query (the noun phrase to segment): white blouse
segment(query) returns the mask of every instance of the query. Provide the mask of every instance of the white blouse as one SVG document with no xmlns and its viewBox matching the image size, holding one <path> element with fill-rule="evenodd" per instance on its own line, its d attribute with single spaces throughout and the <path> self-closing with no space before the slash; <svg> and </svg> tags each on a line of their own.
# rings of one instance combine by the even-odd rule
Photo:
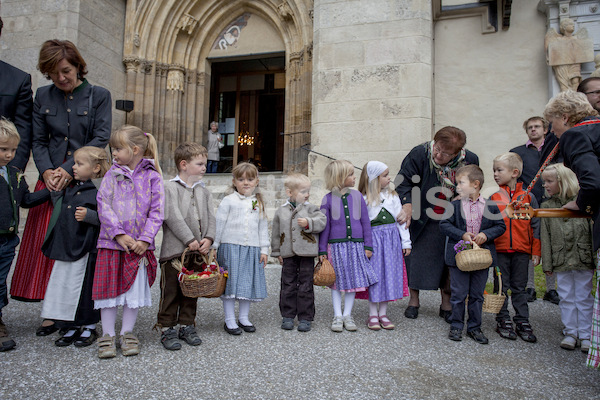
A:
<svg viewBox="0 0 600 400">
<path fill-rule="evenodd" d="M 369 217 L 371 221 L 375 219 L 384 207 L 395 219 L 399 215 L 402 209 L 402 205 L 398 195 L 393 195 L 388 192 L 380 192 L 380 196 L 381 202 L 376 205 L 372 205 L 367 202 L 366 196 L 364 196 L 367 205 Z M 406 224 L 401 225 L 396 222 L 401 237 L 403 250 L 412 248 L 409 230 L 406 228 Z"/>
<path fill-rule="evenodd" d="M 235 192 L 223 198 L 217 209 L 216 216 L 216 237 L 211 247 L 218 248 L 221 243 L 227 243 L 245 246 L 261 247 L 261 254 L 269 254 L 268 221 L 265 214 L 261 215 L 257 199 L 255 195 L 247 197 Z"/>
</svg>

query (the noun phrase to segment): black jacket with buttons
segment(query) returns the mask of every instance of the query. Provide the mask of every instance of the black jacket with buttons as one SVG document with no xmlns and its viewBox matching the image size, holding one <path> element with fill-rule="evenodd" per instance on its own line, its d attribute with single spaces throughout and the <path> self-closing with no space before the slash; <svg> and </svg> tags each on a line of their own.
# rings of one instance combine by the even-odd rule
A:
<svg viewBox="0 0 600 400">
<path fill-rule="evenodd" d="M 10 182 L 10 187 L 5 179 L 0 176 L 0 234 L 17 234 L 19 223 L 19 207 L 30 208 L 41 204 L 50 199 L 50 192 L 46 189 L 32 193 L 30 193 L 24 177 L 20 172 L 19 168 L 12 166 L 8 166 L 7 170 Z"/>
<path fill-rule="evenodd" d="M 40 174 L 49 169 L 54 169 L 61 167 L 72 175 L 73 153 L 78 149 L 86 145 L 104 148 L 108 143 L 110 137 L 112 120 L 111 107 L 111 96 L 109 91 L 99 86 L 92 86 L 85 80 L 71 94 L 67 94 L 52 84 L 38 89 L 36 93 L 33 109 L 33 157 Z M 93 89 L 93 94 L 91 111 L 89 101 Z"/>
</svg>

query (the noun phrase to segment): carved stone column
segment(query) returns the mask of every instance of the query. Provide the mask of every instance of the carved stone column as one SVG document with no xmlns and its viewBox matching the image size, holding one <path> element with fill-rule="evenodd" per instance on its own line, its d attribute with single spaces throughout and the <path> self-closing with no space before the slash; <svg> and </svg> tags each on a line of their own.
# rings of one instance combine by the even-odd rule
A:
<svg viewBox="0 0 600 400">
<path fill-rule="evenodd" d="M 164 170 L 170 173 L 175 173 L 175 166 L 171 156 L 175 148 L 178 144 L 181 125 L 181 105 L 184 89 L 185 69 L 180 65 L 170 65 L 167 74 L 167 89 L 165 117 L 165 125 L 163 133 L 164 147 L 164 152 L 161 158 L 161 164 L 165 166 Z"/>
<path fill-rule="evenodd" d="M 138 68 L 140 61 L 137 57 L 128 57 L 124 58 L 123 62 L 126 68 L 126 100 L 135 100 L 135 89 L 136 77 Z M 134 109 L 127 118 L 127 123 L 133 124 L 135 119 L 134 115 L 138 112 L 138 108 L 142 104 L 134 104 Z"/>
</svg>

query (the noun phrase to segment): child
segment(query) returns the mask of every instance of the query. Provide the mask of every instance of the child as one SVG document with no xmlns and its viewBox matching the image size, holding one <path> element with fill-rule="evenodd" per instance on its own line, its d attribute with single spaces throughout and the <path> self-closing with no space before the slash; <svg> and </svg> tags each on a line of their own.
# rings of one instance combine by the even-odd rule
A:
<svg viewBox="0 0 600 400">
<path fill-rule="evenodd" d="M 161 342 L 165 349 L 176 350 L 181 349 L 181 343 L 178 338 L 193 346 L 201 345 L 201 340 L 196 333 L 195 324 L 197 299 L 184 296 L 179 286 L 178 273 L 172 266 L 172 261 L 181 257 L 186 247 L 193 251 L 207 254 L 215 236 L 215 216 L 213 210 L 213 199 L 211 194 L 204 186 L 202 179 L 206 171 L 207 155 L 206 148 L 196 143 L 183 143 L 176 148 L 174 154 L 175 163 L 179 174 L 173 179 L 165 183 L 165 218 L 163 224 L 163 238 L 160 257 L 161 267 L 161 297 L 156 326 L 162 329 Z M 189 262 L 199 254 L 188 253 L 185 267 L 191 271 L 197 263 Z M 174 328 L 179 324 L 179 333 Z"/>
<path fill-rule="evenodd" d="M 280 300 L 279 307 L 283 318 L 281 328 L 285 330 L 292 330 L 294 326 L 294 319 L 297 315 L 299 322 L 298 331 L 303 332 L 310 331 L 315 312 L 313 284 L 314 259 L 318 254 L 318 243 L 319 233 L 325 228 L 326 218 L 317 206 L 307 203 L 310 195 L 311 182 L 307 176 L 295 173 L 287 176 L 284 183 L 288 201 L 276 211 L 273 221 L 271 241 L 271 257 L 277 257 L 282 265 Z"/>
<path fill-rule="evenodd" d="M 400 213 L 402 206 L 397 193 L 389 188 L 390 181 L 389 170 L 386 164 L 378 161 L 369 161 L 363 168 L 359 183 L 359 190 L 363 195 L 367 205 L 373 239 L 373 256 L 370 261 L 378 280 L 367 292 L 359 292 L 356 297 L 361 298 L 368 293 L 369 305 L 370 314 L 367 325 L 370 330 L 394 329 L 394 325 L 387 316 L 387 303 L 401 298 L 409 293 L 404 293 L 404 267 L 403 256 L 409 255 L 411 251 L 410 233 L 405 224 L 399 225 L 394 218 Z"/>
<path fill-rule="evenodd" d="M 331 288 L 334 316 L 330 330 L 337 332 L 342 332 L 344 328 L 349 331 L 356 331 L 357 327 L 351 315 L 356 292 L 364 291 L 378 281 L 369 259 L 372 255 L 372 239 L 371 228 L 367 206 L 360 192 L 349 189 L 355 186 L 354 166 L 347 160 L 337 160 L 329 163 L 325 169 L 325 180 L 326 188 L 331 191 L 322 200 L 321 209 L 327 218 L 327 224 L 320 236 L 319 243 L 319 260 L 330 259 L 337 278 Z M 343 315 L 341 304 L 341 291 L 345 292 L 344 307 Z"/>
<path fill-rule="evenodd" d="M 19 221 L 19 207 L 29 208 L 41 204 L 50 199 L 50 192 L 46 189 L 30 193 L 26 182 L 21 171 L 17 167 L 7 165 L 14 157 L 20 141 L 20 136 L 14 124 L 6 118 L 0 118 L 0 173 L 1 177 L 0 182 L 0 352 L 7 351 L 16 347 L 16 342 L 8 336 L 8 331 L 2 319 L 2 308 L 8 304 L 7 286 L 6 281 L 15 253 L 15 249 L 19 243 L 18 231 Z"/>
<path fill-rule="evenodd" d="M 512 340 L 516 340 L 517 334 L 524 341 L 534 343 L 537 339 L 529 322 L 529 314 L 526 287 L 528 275 L 528 264 L 531 257 L 535 265 L 539 264 L 541 252 L 539 233 L 540 223 L 538 217 L 530 220 L 511 220 L 503 211 L 506 232 L 495 241 L 499 267 L 502 274 L 502 292 L 506 295 L 507 289 L 511 290 L 510 298 L 515 311 L 514 322 L 516 326 L 516 334 L 510 319 L 508 308 L 508 297 L 501 310 L 496 316 L 497 324 L 496 330 L 501 337 Z M 516 182 L 522 171 L 522 160 L 518 154 L 509 152 L 496 157 L 493 162 L 494 179 L 501 189 L 490 197 L 495 201 L 502 212 L 507 204 L 518 200 L 522 203 L 530 203 L 533 208 L 538 208 L 536 198 L 528 193 L 526 197 L 521 183 Z"/>
<path fill-rule="evenodd" d="M 256 328 L 249 320 L 248 316 L 251 301 L 260 301 L 267 297 L 267 292 L 264 268 L 268 260 L 269 239 L 268 234 L 268 223 L 265 213 L 263 200 L 261 194 L 255 192 L 259 182 L 258 169 L 252 164 L 244 162 L 234 167 L 232 172 L 233 178 L 232 187 L 234 191 L 223 199 L 217 210 L 216 217 L 217 227 L 215 240 L 212 247 L 218 249 L 217 260 L 222 267 L 228 271 L 228 277 L 225 290 L 222 296 L 225 318 L 224 330 L 231 335 L 241 335 L 242 329 L 246 332 L 255 332 Z M 237 298 L 239 305 L 239 316 L 237 324 L 235 317 L 235 302 Z"/>
<path fill-rule="evenodd" d="M 102 181 L 97 197 L 99 217 L 101 224 L 98 246 L 98 253 L 93 288 L 94 307 L 101 310 L 101 317 L 104 335 L 98 341 L 98 358 L 111 358 L 116 356 L 115 324 L 118 306 L 123 306 L 122 326 L 120 336 L 120 345 L 123 356 L 139 355 L 139 341 L 132 333 L 140 307 L 151 306 L 150 288 L 156 276 L 156 259 L 154 255 L 154 239 L 162 224 L 164 198 L 162 176 L 156 159 L 157 155 L 156 141 L 153 136 L 134 126 L 125 125 L 112 134 L 109 142 L 113 152 L 114 163 Z"/>
<path fill-rule="evenodd" d="M 591 293 L 594 268 L 592 246 L 592 239 L 591 220 L 583 218 L 569 218 L 565 219 L 551 218 L 543 218 L 541 226 L 541 242 L 543 266 L 544 271 L 548 276 L 556 272 L 557 286 L 560 298 L 561 319 L 565 327 L 563 331 L 565 336 L 560 345 L 564 349 L 573 350 L 580 339 L 582 352 L 588 353 L 590 344 L 593 304 L 594 300 Z M 542 203 L 541 208 L 560 208 L 577 197 L 579 189 L 577 178 L 573 172 L 562 164 L 552 164 L 546 168 L 542 175 L 545 190 L 549 200 Z"/>
<path fill-rule="evenodd" d="M 472 164 L 460 168 L 455 175 L 457 184 L 456 188 L 461 200 L 452 201 L 452 215 L 447 219 L 440 220 L 440 231 L 448 237 L 446 248 L 445 261 L 449 266 L 450 276 L 452 312 L 449 339 L 456 341 L 462 340 L 462 333 L 464 325 L 465 301 L 468 295 L 468 310 L 467 335 L 480 344 L 487 344 L 488 340 L 481 330 L 483 297 L 488 275 L 488 269 L 472 271 L 462 271 L 456 265 L 454 246 L 461 240 L 475 243 L 483 248 L 489 249 L 494 260 L 496 259 L 494 240 L 503 234 L 507 230 L 498 208 L 492 201 L 486 200 L 479 194 L 484 181 L 483 171 L 477 166 Z M 496 266 L 496 261 L 491 264 Z"/>
<path fill-rule="evenodd" d="M 56 346 L 65 347 L 74 343 L 76 347 L 85 347 L 91 345 L 97 338 L 96 324 L 100 319 L 100 313 L 94 309 L 92 298 L 92 289 L 97 253 L 96 248 L 100 223 L 97 212 L 97 188 L 91 179 L 103 177 L 109 168 L 108 157 L 106 151 L 97 147 L 85 146 L 75 151 L 73 170 L 74 182 L 63 191 L 53 193 L 53 201 L 55 205 L 42 249 L 45 256 L 55 261 L 44 299 L 41 316 L 45 319 L 54 320 L 57 327 L 66 333 L 54 342 Z"/>
</svg>

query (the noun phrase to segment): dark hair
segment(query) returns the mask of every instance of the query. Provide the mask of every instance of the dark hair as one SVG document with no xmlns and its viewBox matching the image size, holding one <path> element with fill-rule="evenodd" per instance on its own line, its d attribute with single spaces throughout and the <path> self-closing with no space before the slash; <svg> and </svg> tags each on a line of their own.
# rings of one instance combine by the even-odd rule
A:
<svg viewBox="0 0 600 400">
<path fill-rule="evenodd" d="M 480 184 L 478 189 L 481 189 L 484 183 L 484 174 L 481 168 L 474 164 L 470 164 L 462 167 L 457 170 L 455 174 L 455 178 L 458 179 L 458 177 L 464 175 L 468 177 L 470 184 L 478 180 Z"/>
<path fill-rule="evenodd" d="M 600 81 L 600 77 L 589 77 L 580 82 L 580 83 L 577 88 L 577 92 L 585 93 L 587 90 L 587 84 L 593 81 Z"/>
<path fill-rule="evenodd" d="M 2 31 L 3 26 L 3 22 L 1 16 L 0 19 L 0 36 Z"/>
<path fill-rule="evenodd" d="M 523 126 L 523 128 L 526 132 L 527 130 L 527 126 L 529 123 L 529 122 L 538 120 L 541 121 L 544 131 L 545 134 L 548 129 L 549 125 L 549 122 L 544 118 L 540 116 L 533 116 L 524 121 Z"/>
<path fill-rule="evenodd" d="M 174 154 L 174 158 L 175 164 L 179 172 L 180 166 L 181 161 L 185 161 L 189 162 L 194 158 L 198 156 L 207 156 L 207 149 L 203 146 L 197 143 L 190 142 L 186 142 L 181 144 L 175 149 Z"/>
<path fill-rule="evenodd" d="M 455 154 L 459 152 L 466 144 L 466 136 L 465 132 L 458 128 L 450 126 L 447 126 L 437 131 L 433 139 L 435 143 L 441 144 L 444 148 L 451 149 L 452 153 Z"/>
<path fill-rule="evenodd" d="M 47 79 L 50 79 L 49 74 L 54 71 L 59 62 L 64 59 L 74 66 L 78 69 L 78 76 L 81 80 L 87 73 L 86 64 L 83 58 L 74 44 L 67 40 L 62 41 L 57 39 L 45 41 L 40 50 L 38 63 L 37 67 L 40 72 L 45 75 Z"/>
</svg>

